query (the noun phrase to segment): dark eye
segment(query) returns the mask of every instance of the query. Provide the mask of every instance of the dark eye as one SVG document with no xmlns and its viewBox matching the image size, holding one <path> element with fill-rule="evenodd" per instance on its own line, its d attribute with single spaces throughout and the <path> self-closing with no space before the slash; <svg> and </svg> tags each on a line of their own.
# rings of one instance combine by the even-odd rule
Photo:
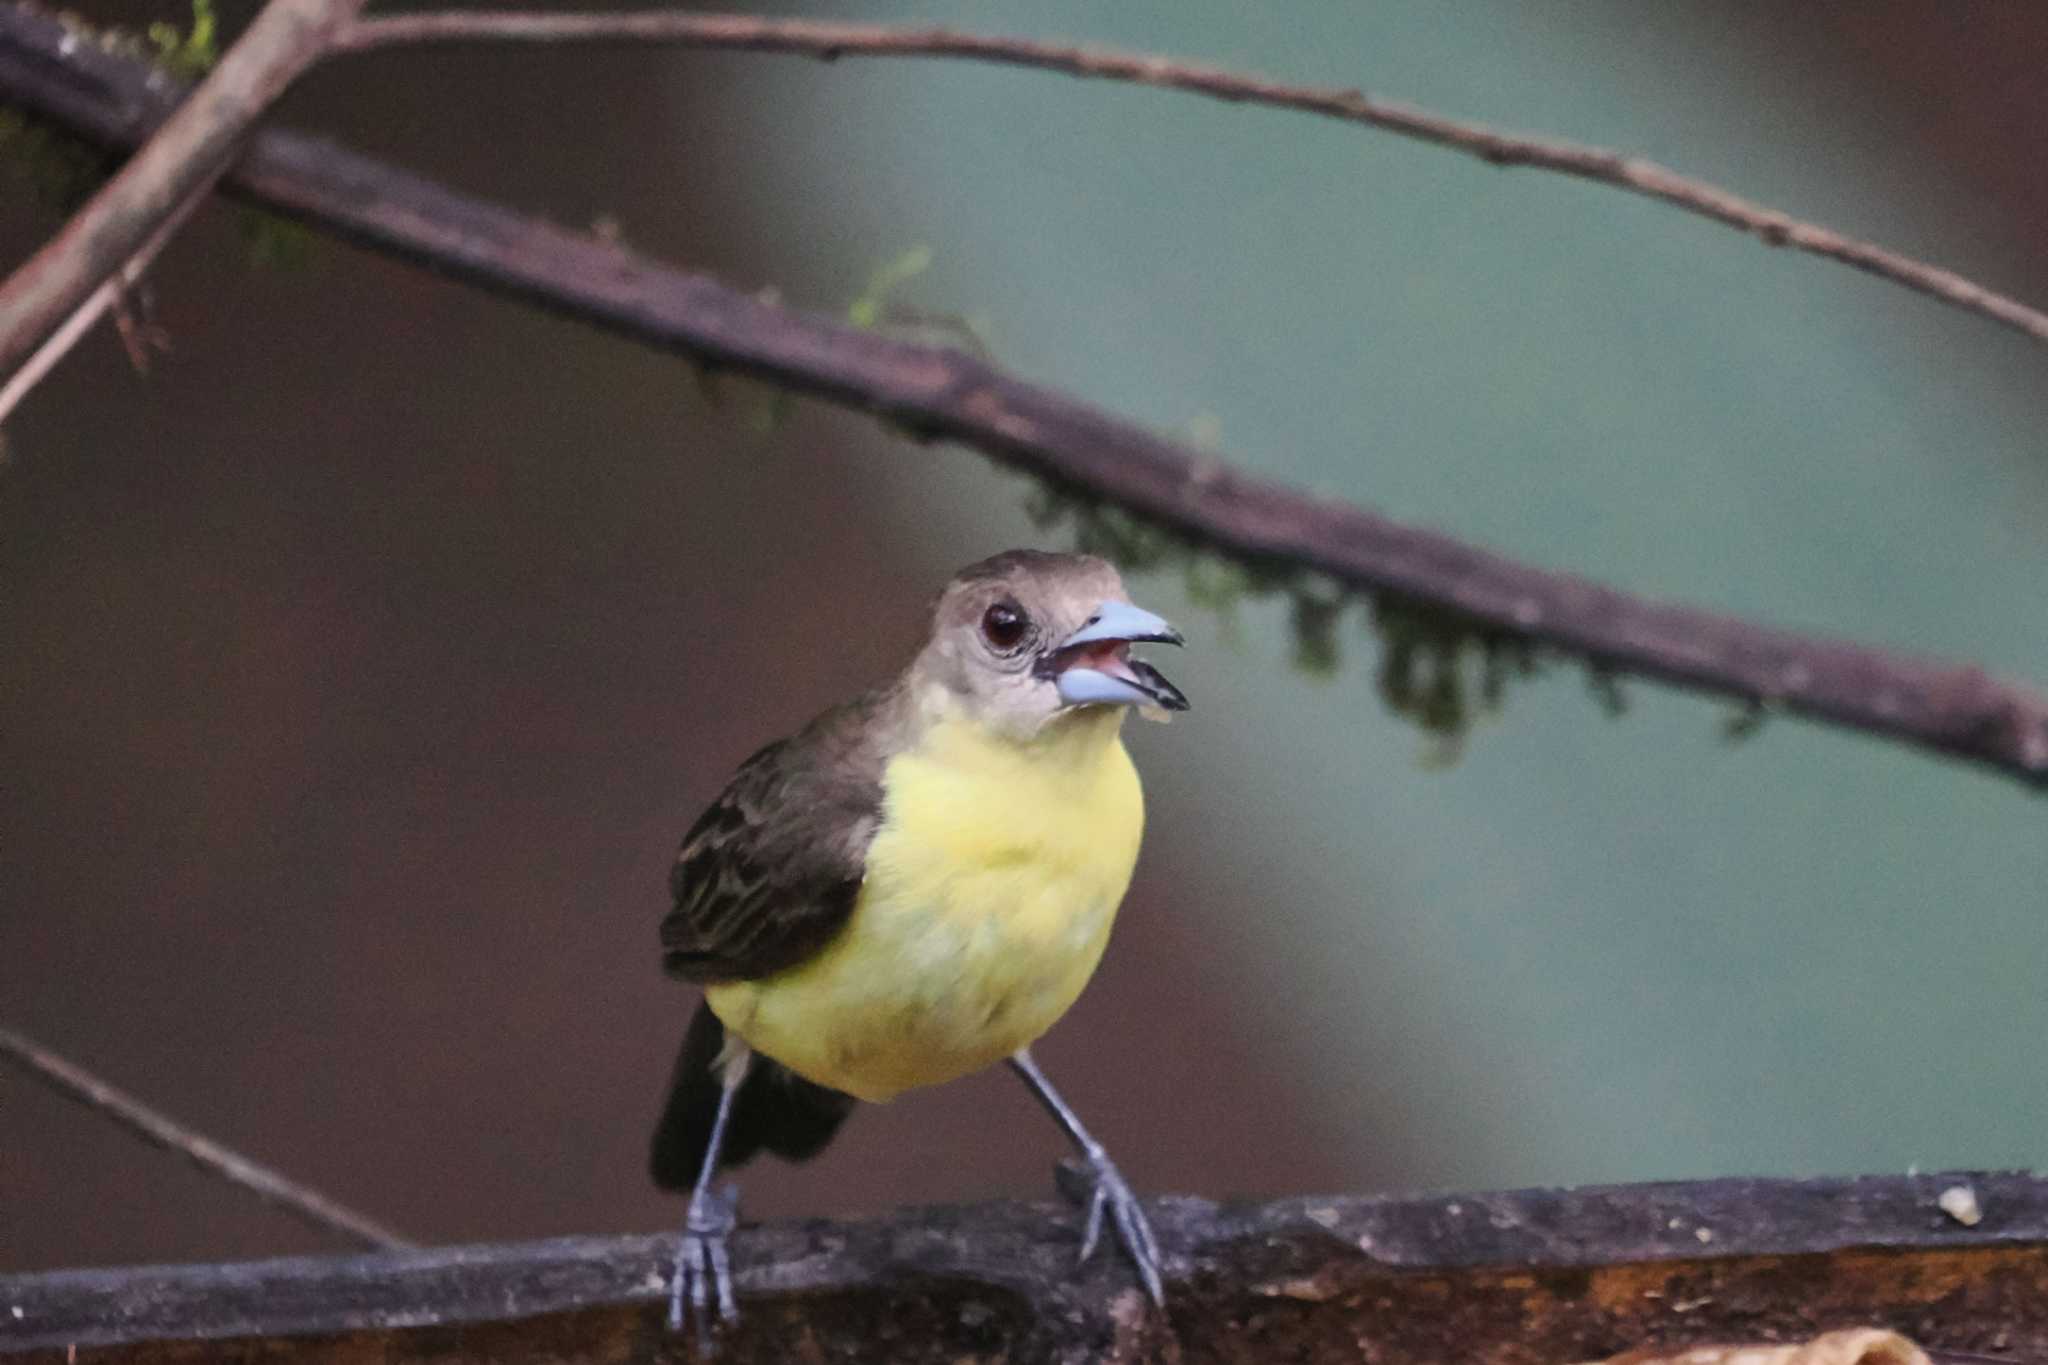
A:
<svg viewBox="0 0 2048 1365">
<path fill-rule="evenodd" d="M 984 614 L 981 624 L 982 633 L 989 644 L 998 650 L 1005 651 L 1013 649 L 1024 639 L 1030 624 L 1029 618 L 1015 602 L 1004 600 L 991 605 Z"/>
</svg>

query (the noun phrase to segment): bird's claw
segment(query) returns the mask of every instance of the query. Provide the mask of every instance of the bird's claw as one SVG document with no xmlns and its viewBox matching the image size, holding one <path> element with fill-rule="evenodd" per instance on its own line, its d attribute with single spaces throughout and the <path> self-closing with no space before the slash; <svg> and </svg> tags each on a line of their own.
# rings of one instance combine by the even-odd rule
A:
<svg viewBox="0 0 2048 1365">
<path fill-rule="evenodd" d="M 1149 1297 L 1157 1307 L 1165 1307 L 1159 1246 L 1138 1199 L 1107 1154 L 1098 1148 L 1076 1162 L 1063 1162 L 1058 1173 L 1061 1189 L 1077 1202 L 1085 1197 L 1087 1209 L 1079 1260 L 1084 1262 L 1092 1255 L 1099 1242 L 1107 1214 L 1117 1238 L 1135 1266 Z"/>
<path fill-rule="evenodd" d="M 692 1196 L 680 1237 L 671 1287 L 668 1321 L 670 1331 L 680 1333 L 694 1317 L 699 1355 L 708 1358 L 713 1352 L 712 1302 L 715 1297 L 717 1320 L 730 1324 L 739 1318 L 733 1291 L 727 1240 L 736 1223 L 737 1187 L 728 1184 L 723 1190 L 705 1189 Z"/>
</svg>

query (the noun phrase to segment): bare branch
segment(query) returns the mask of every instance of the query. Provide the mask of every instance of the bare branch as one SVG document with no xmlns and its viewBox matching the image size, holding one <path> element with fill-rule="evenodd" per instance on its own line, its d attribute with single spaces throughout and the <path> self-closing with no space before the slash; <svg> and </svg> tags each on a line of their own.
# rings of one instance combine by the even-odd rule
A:
<svg viewBox="0 0 2048 1365">
<path fill-rule="evenodd" d="M 311 138 L 273 130 L 258 134 L 225 183 L 238 194 L 369 246 L 639 340 L 881 417 L 920 437 L 955 439 L 1040 478 L 1131 510 L 1191 541 L 1261 565 L 1316 570 L 1351 590 L 1427 604 L 1485 631 L 1583 656 L 1605 671 L 1637 675 L 1813 718 L 1978 764 L 2035 786 L 2048 786 L 2048 704 L 2032 691 L 1963 667 L 1753 624 L 1730 616 L 1641 598 L 1573 576 L 1524 565 L 1450 537 L 1236 471 L 1218 459 L 956 351 L 907 343 L 781 307 L 594 237 L 578 234 Z M 116 146 L 140 140 L 163 112 L 140 64 L 78 44 L 62 52 L 62 29 L 39 16 L 0 4 L 0 95 L 72 131 Z"/>
<path fill-rule="evenodd" d="M 1636 156 L 1592 146 L 1507 132 L 1339 87 L 1291 84 L 1156 54 L 967 33 L 940 27 L 905 27 L 664 11 L 574 14 L 458 11 L 417 13 L 361 20 L 347 27 L 334 46 L 336 54 L 424 44 L 486 44 L 643 43 L 805 55 L 827 60 L 845 57 L 937 57 L 1034 68 L 1075 76 L 1173 89 L 1230 102 L 1276 106 L 1381 129 L 1466 153 L 1498 166 L 1538 168 L 1624 189 L 1755 235 L 1765 242 L 1839 261 L 2048 342 L 2048 313 L 1982 286 L 1957 272 L 1854 238 Z"/>
<path fill-rule="evenodd" d="M 249 1191 L 314 1226 L 370 1248 L 401 1251 L 415 1244 L 375 1221 L 306 1186 L 206 1138 L 12 1030 L 0 1026 L 0 1061 L 8 1061 L 65 1096 L 118 1122 L 152 1144 L 182 1156 L 205 1171 Z"/>
<path fill-rule="evenodd" d="M 235 148 L 290 82 L 321 54 L 335 28 L 351 19 L 364 0 L 270 0 L 240 39 L 135 156 L 41 250 L 0 285 L 0 378 L 14 375 L 63 324 L 78 313 L 105 282 L 141 251 L 181 206 L 205 193 L 229 162 Z"/>
<path fill-rule="evenodd" d="M 1165 1314 L 1148 1311 L 1124 1261 L 1103 1255 L 1076 1266 L 1080 1219 L 1063 1207 L 1010 1204 L 904 1209 L 883 1217 L 743 1225 L 732 1241 L 743 1319 L 718 1347 L 721 1365 L 888 1360 L 891 1364 L 1274 1361 L 1440 1365 L 1448 1360 L 1557 1365 L 1636 1345 L 1806 1339 L 1826 1330 L 1880 1323 L 1911 1334 L 1940 1359 L 2048 1362 L 2048 1182 L 2028 1174 L 1959 1173 L 1818 1180 L 1746 1180 L 1412 1196 L 1299 1198 L 1227 1205 L 1181 1196 L 1148 1201 L 1169 1279 Z M 591 1238 L 235 1264 L 78 1270 L 0 1277 L 0 1353 L 78 1348 L 96 1362 L 282 1362 L 556 1365 L 566 1361 L 650 1364 L 690 1357 L 661 1326 L 673 1235 Z M 1988 1215 L 1968 1228 L 1940 1211 L 1940 1191 L 1959 1183 L 1974 1189 Z"/>
<path fill-rule="evenodd" d="M 108 311 L 115 309 L 125 294 L 134 289 L 161 250 L 212 192 L 213 184 L 211 179 L 180 204 L 157 228 L 135 255 L 91 293 L 83 303 L 49 335 L 17 371 L 0 386 L 0 424 L 4 424 L 17 406 Z"/>
</svg>

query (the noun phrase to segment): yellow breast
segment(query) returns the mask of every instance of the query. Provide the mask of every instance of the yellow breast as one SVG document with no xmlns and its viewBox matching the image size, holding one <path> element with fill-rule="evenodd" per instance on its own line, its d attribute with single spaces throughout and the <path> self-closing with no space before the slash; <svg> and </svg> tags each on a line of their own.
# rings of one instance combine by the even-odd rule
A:
<svg viewBox="0 0 2048 1365">
<path fill-rule="evenodd" d="M 915 749 L 892 760 L 884 773 L 884 821 L 870 849 L 862 891 L 846 929 L 819 956 L 767 979 L 711 987 L 706 997 L 723 1022 L 755 1048 L 810 1079 L 872 1101 L 955 1078 L 997 1061 L 1038 1038 L 1066 1011 L 1092 976 L 1133 871 L 1142 832 L 1143 804 L 1137 774 L 1119 738 L 1120 710 L 1101 708 L 1075 714 L 1029 745 L 986 733 L 972 722 L 953 718 L 933 724 Z"/>
</svg>

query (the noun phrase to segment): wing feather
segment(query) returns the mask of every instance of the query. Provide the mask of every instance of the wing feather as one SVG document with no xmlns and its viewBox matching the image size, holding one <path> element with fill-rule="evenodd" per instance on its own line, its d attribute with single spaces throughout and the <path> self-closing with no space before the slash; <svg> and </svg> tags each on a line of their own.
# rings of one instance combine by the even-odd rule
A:
<svg viewBox="0 0 2048 1365">
<path fill-rule="evenodd" d="M 886 761 L 887 695 L 877 694 L 825 715 L 794 737 L 765 746 L 742 764 L 725 790 L 686 833 L 670 875 L 674 906 L 660 925 L 664 967 L 670 974 L 702 984 L 759 978 L 799 963 L 821 950 L 851 917 L 864 873 L 866 853 L 882 815 L 882 769 Z"/>
</svg>

